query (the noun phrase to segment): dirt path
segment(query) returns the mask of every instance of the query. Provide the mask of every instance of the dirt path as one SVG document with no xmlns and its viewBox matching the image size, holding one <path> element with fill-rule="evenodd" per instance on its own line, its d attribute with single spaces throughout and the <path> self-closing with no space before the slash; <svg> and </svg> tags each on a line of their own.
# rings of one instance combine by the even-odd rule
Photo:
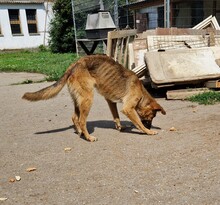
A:
<svg viewBox="0 0 220 205">
<path fill-rule="evenodd" d="M 20 85 L 9 85 L 13 83 L 17 83 L 30 78 L 39 78 L 36 74 L 0 73 L 0 114 L 1 118 L 0 127 L 0 198 L 8 198 L 4 201 L 0 201 L 0 204 L 39 205 L 61 205 L 86 204 L 97 205 L 112 204 L 123 205 L 150 204 L 148 205 L 167 204 L 179 205 L 183 204 L 208 205 L 220 205 L 220 105 L 204 106 L 189 102 L 177 101 L 168 101 L 162 98 L 158 99 L 167 112 L 166 116 L 159 114 L 153 123 L 155 129 L 160 133 L 156 136 L 140 135 L 136 129 L 127 129 L 126 132 L 121 133 L 114 129 L 114 125 L 106 103 L 103 98 L 97 95 L 88 120 L 89 131 L 99 138 L 98 142 L 90 143 L 77 136 L 72 127 L 71 118 L 73 106 L 66 88 L 54 99 L 48 101 L 31 103 L 20 99 L 24 92 L 37 90 L 50 84 L 45 82 L 36 84 Z M 121 113 L 122 124 L 132 125 Z M 16 176 L 21 176 L 21 181 L 10 182 L 8 181 Z M 32 167 L 37 169 L 28 173 L 26 170 Z M 177 131 L 170 131 L 170 127 L 175 127 Z M 65 148 L 72 148 L 66 152 Z"/>
</svg>

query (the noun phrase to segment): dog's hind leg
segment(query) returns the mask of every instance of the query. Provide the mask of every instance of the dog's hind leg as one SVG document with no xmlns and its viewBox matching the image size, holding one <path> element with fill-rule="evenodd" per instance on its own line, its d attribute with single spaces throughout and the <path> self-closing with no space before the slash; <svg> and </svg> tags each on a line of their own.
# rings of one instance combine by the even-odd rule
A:
<svg viewBox="0 0 220 205">
<path fill-rule="evenodd" d="M 72 120 L 76 131 L 80 136 L 82 133 L 82 131 L 80 127 L 79 120 L 80 113 L 79 108 L 76 102 L 74 102 L 75 106 L 75 111 L 73 115 L 72 116 Z"/>
<path fill-rule="evenodd" d="M 93 91 L 89 91 L 86 96 L 83 97 L 81 96 L 79 107 L 80 114 L 79 119 L 79 124 L 82 131 L 82 133 L 88 141 L 92 142 L 97 141 L 97 138 L 93 136 L 90 135 L 87 129 L 86 122 L 92 103 L 93 99 Z"/>
<path fill-rule="evenodd" d="M 117 108 L 117 104 L 107 99 L 106 100 L 108 104 L 114 120 L 116 129 L 120 131 L 121 131 L 125 128 L 121 126 L 120 120 Z"/>
</svg>

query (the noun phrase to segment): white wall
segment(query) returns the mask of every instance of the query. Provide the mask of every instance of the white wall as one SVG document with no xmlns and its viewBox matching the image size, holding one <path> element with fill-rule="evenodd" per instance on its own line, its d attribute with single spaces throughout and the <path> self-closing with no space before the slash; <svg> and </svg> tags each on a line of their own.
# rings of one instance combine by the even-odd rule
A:
<svg viewBox="0 0 220 205">
<path fill-rule="evenodd" d="M 50 3 L 48 6 L 49 13 L 46 19 L 46 13 L 47 3 L 43 4 L 14 4 L 16 5 L 8 4 L 0 4 L 0 23 L 2 35 L 0 37 L 0 50 L 15 49 L 35 48 L 43 44 L 48 45 L 48 32 L 49 22 L 52 16 L 52 12 L 51 14 L 52 8 L 51 10 L 52 6 Z M 8 13 L 8 9 L 19 9 L 20 14 L 21 30 L 22 35 L 12 35 Z M 36 9 L 37 11 L 37 20 L 38 34 L 34 35 L 33 34 L 29 35 L 28 31 L 26 15 L 25 9 Z M 46 27 L 46 31 L 45 33 L 45 29 Z"/>
</svg>

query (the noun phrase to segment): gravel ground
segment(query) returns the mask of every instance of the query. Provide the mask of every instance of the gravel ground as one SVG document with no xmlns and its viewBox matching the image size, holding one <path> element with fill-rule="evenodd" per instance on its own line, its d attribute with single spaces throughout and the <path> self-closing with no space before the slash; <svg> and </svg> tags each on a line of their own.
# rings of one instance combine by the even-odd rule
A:
<svg viewBox="0 0 220 205">
<path fill-rule="evenodd" d="M 43 75 L 22 73 L 0 73 L 0 114 L 1 118 L 0 127 L 0 204 L 9 205 L 74 205 L 82 204 L 101 205 L 109 204 L 116 205 L 166 204 L 181 205 L 220 205 L 220 104 L 210 106 L 206 106 L 184 101 L 168 101 L 163 98 L 157 99 L 167 112 L 166 116 L 158 114 L 153 123 L 153 128 L 160 133 L 155 136 L 148 136 L 140 133 L 134 128 L 126 117 L 121 114 L 122 124 L 129 126 L 123 133 L 115 130 L 111 115 L 107 105 L 103 98 L 97 94 L 88 120 L 89 133 L 99 138 L 98 142 L 90 143 L 79 137 L 74 131 L 71 120 L 73 105 L 65 87 L 56 98 L 47 101 L 29 102 L 22 100 L 21 96 L 28 91 L 35 91 L 51 84 L 47 82 L 21 85 L 10 85 L 28 79 L 41 80 Z M 16 181 L 15 176 L 19 176 L 22 180 Z M 36 168 L 32 171 L 26 171 L 30 168 Z M 171 127 L 176 129 L 170 132 Z"/>
</svg>

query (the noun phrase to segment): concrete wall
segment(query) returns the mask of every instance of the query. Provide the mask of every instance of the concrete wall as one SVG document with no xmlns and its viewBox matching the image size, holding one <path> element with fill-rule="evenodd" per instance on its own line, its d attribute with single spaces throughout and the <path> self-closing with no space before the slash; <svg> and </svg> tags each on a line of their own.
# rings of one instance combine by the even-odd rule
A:
<svg viewBox="0 0 220 205">
<path fill-rule="evenodd" d="M 52 17 L 52 5 L 50 2 L 48 5 L 46 3 L 44 4 L 0 4 L 0 25 L 1 29 L 0 42 L 0 50 L 21 49 L 31 48 L 35 48 L 41 45 L 48 45 L 48 33 L 49 23 Z M 8 9 L 19 9 L 20 15 L 20 17 L 21 35 L 12 35 L 8 13 Z M 29 34 L 28 31 L 26 15 L 25 9 L 36 9 L 38 34 Z M 46 15 L 46 9 L 48 9 L 48 15 Z"/>
</svg>

